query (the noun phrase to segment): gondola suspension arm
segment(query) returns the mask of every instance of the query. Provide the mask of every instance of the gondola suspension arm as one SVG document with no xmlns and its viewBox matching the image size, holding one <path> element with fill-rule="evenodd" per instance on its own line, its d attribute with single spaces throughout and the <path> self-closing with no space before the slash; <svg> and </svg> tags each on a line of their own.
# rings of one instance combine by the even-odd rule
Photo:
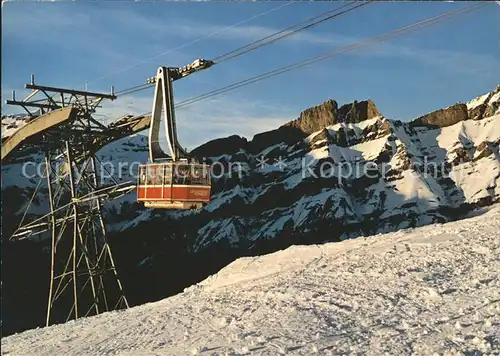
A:
<svg viewBox="0 0 500 356">
<path fill-rule="evenodd" d="M 167 158 L 166 153 L 161 149 L 159 139 L 162 109 L 165 117 L 165 134 L 168 148 L 170 152 L 170 159 L 174 162 L 181 158 L 187 158 L 187 153 L 182 146 L 178 142 L 174 109 L 173 92 L 173 81 L 183 78 L 195 72 L 211 67 L 215 62 L 202 59 L 198 59 L 191 63 L 182 67 L 159 67 L 156 76 L 147 80 L 147 84 L 155 84 L 155 89 L 149 134 L 149 159 L 152 164 L 158 160 Z"/>
</svg>

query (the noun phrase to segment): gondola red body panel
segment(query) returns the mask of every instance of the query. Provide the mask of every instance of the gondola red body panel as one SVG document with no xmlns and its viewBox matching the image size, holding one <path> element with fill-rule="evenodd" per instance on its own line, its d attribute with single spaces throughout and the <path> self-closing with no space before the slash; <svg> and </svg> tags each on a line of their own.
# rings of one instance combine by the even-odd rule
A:
<svg viewBox="0 0 500 356">
<path fill-rule="evenodd" d="M 137 193 L 137 201 L 143 202 L 146 207 L 178 209 L 185 209 L 201 207 L 209 202 L 211 192 L 209 166 L 202 164 L 176 163 L 171 162 L 165 163 L 146 164 L 139 167 L 139 175 Z"/>
</svg>

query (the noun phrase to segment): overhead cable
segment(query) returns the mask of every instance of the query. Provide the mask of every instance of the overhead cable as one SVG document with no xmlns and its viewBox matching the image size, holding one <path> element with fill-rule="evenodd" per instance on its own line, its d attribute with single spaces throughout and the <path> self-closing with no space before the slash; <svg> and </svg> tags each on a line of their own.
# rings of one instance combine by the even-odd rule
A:
<svg viewBox="0 0 500 356">
<path fill-rule="evenodd" d="M 142 64 L 157 58 L 161 57 L 199 42 L 207 38 L 209 38 L 236 27 L 242 24 L 270 13 L 277 10 L 290 5 L 298 0 L 293 0 L 272 8 L 231 25 L 199 37 L 189 42 L 170 49 L 169 50 L 155 55 L 141 60 L 129 66 L 123 68 L 111 73 L 101 76 L 91 82 L 96 82 L 101 80 L 123 72 L 136 67 Z"/>
<path fill-rule="evenodd" d="M 233 59 L 267 45 L 274 43 L 279 40 L 289 37 L 307 29 L 309 29 L 322 23 L 359 8 L 373 2 L 374 0 L 360 2 L 358 1 L 352 1 L 336 8 L 307 19 L 255 41 L 219 56 L 213 59 L 216 64 Z M 122 96 L 144 90 L 149 88 L 150 84 L 142 84 L 134 87 L 125 89 L 116 93 Z M 356 5 L 342 11 L 338 11 L 352 5 Z"/>
<path fill-rule="evenodd" d="M 211 97 L 269 78 L 287 72 L 307 66 L 314 63 L 340 55 L 352 52 L 357 49 L 365 47 L 373 43 L 378 43 L 387 41 L 399 35 L 410 33 L 429 26 L 452 19 L 457 16 L 475 11 L 489 4 L 487 3 L 476 3 L 456 10 L 449 11 L 433 17 L 403 27 L 393 31 L 389 32 L 361 41 L 337 49 L 314 57 L 310 59 L 302 61 L 269 71 L 265 73 L 245 79 L 241 81 L 189 99 L 176 103 L 176 108 L 180 108 Z"/>
<path fill-rule="evenodd" d="M 301 31 L 314 27 L 322 23 L 366 5 L 372 2 L 373 0 L 364 2 L 352 1 L 341 6 L 307 19 L 291 26 L 243 46 L 212 59 L 216 63 L 220 63 L 237 57 L 259 48 L 296 34 Z M 359 3 L 355 6 L 342 11 L 338 12 L 340 10 L 357 3 Z M 311 21 L 325 16 L 326 17 L 316 21 L 312 22 Z M 304 26 L 297 27 L 301 25 Z"/>
</svg>

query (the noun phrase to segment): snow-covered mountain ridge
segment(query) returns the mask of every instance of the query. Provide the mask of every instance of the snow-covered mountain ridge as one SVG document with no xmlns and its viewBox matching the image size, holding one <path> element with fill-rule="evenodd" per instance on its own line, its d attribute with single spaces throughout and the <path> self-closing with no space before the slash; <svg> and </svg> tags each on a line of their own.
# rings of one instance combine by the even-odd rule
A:
<svg viewBox="0 0 500 356">
<path fill-rule="evenodd" d="M 500 88 L 464 104 L 456 104 L 407 122 L 386 118 L 370 100 L 339 106 L 332 100 L 306 110 L 295 120 L 277 129 L 257 135 L 251 140 L 236 136 L 211 141 L 193 150 L 193 154 L 214 165 L 212 202 L 199 211 L 170 212 L 143 208 L 135 202 L 135 193 L 106 204 L 106 224 L 112 233 L 110 239 L 124 287 L 131 303 L 138 304 L 161 299 L 205 278 L 239 257 L 273 252 L 295 244 L 311 244 L 343 240 L 456 219 L 471 209 L 496 203 L 500 196 Z M 43 324 L 49 268 L 27 268 L 25 260 L 38 267 L 48 264 L 50 247 L 47 243 L 11 243 L 3 239 L 3 304 L 9 315 L 2 316 L 4 330 L 17 331 Z M 24 152 L 11 164 L 2 164 L 2 229 L 5 237 L 16 227 L 38 182 L 37 177 L 28 178 L 22 174 L 24 162 L 43 162 L 43 157 L 37 153 Z M 147 162 L 147 136 L 135 135 L 109 144 L 99 151 L 99 156 L 123 181 L 135 178 L 137 164 Z M 43 181 L 41 191 L 35 198 L 27 217 L 38 216 L 49 210 Z M 19 286 L 18 280 L 38 281 Z"/>
<path fill-rule="evenodd" d="M 194 150 L 193 154 L 213 165 L 216 174 L 212 202 L 200 212 L 160 215 L 159 219 L 175 220 L 182 217 L 191 229 L 185 233 L 195 251 L 220 241 L 235 246 L 243 244 L 250 246 L 258 240 L 283 237 L 293 239 L 298 238 L 304 242 L 318 234 L 328 231 L 332 239 L 342 239 L 449 220 L 453 213 L 470 205 L 489 205 L 500 198 L 500 158 L 498 150 L 500 139 L 500 87 L 493 92 L 467 104 L 459 104 L 425 115 L 410 122 L 403 122 L 382 117 L 371 100 L 347 105 L 337 110 L 334 100 L 307 110 L 298 119 L 275 130 L 258 135 L 251 141 L 235 136 L 209 142 Z M 144 211 L 132 222 L 119 228 L 125 229 L 141 225 L 141 221 L 150 221 L 157 212 Z M 469 107 L 474 119 L 469 118 Z"/>
<path fill-rule="evenodd" d="M 484 214 L 463 220 L 335 243 L 310 246 L 296 246 L 265 256 L 239 259 L 202 282 L 173 297 L 121 311 L 111 312 L 46 328 L 31 330 L 2 339 L 2 352 L 6 355 L 85 355 L 94 354 L 133 355 L 310 355 L 314 354 L 329 355 L 353 354 L 374 355 L 500 355 L 500 258 L 500 208 L 496 206 Z"/>
<path fill-rule="evenodd" d="M 499 145 L 500 137 L 500 87 L 463 105 L 459 103 L 408 122 L 385 118 L 370 100 L 345 105 L 339 108 L 334 100 L 303 111 L 298 118 L 275 130 L 256 135 L 251 141 L 235 136 L 211 141 L 193 150 L 192 154 L 213 165 L 213 195 L 211 203 L 199 212 L 165 212 L 141 209 L 135 202 L 135 193 L 107 204 L 110 229 L 124 231 L 155 219 L 170 221 L 185 220 L 191 231 L 182 232 L 190 240 L 193 252 L 220 241 L 234 245 L 252 245 L 255 241 L 283 236 L 304 238 L 334 228 L 336 240 L 449 220 L 451 211 L 477 204 L 484 205 L 497 201 L 500 195 Z M 110 163 L 121 180 L 135 179 L 138 164 L 147 161 L 147 144 L 145 135 L 134 135 L 110 144 L 99 152 L 102 161 Z M 22 203 L 29 200 L 30 194 L 37 182 L 37 177 L 29 179 L 22 176 L 22 163 L 2 165 L 2 192 L 11 202 L 7 214 L 19 216 L 24 212 Z M 42 189 L 30 213 L 37 215 L 48 208 Z M 32 153 L 30 160 L 43 162 L 40 155 Z M 6 120 L 11 130 L 15 124 L 12 120 Z"/>
</svg>

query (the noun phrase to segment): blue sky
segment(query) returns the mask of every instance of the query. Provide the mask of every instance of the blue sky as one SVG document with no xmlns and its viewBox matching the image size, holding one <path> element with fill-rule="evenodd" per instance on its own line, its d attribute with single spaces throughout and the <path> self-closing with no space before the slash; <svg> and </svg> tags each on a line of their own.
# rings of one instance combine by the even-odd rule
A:
<svg viewBox="0 0 500 356">
<path fill-rule="evenodd" d="M 7 2 L 2 5 L 2 102 L 16 89 L 18 99 L 27 92 L 22 90 L 32 72 L 39 84 L 82 89 L 87 80 L 89 90 L 107 92 L 112 84 L 118 90 L 144 83 L 146 78 L 154 75 L 159 65 L 182 66 L 199 57 L 209 59 L 340 5 L 332 2 L 147 2 L 117 1 L 77 2 Z M 500 83 L 500 7 L 495 4 L 476 12 L 397 38 L 386 44 L 373 46 L 265 80 L 177 110 L 179 136 L 184 145 L 192 147 L 211 139 L 235 133 L 251 138 L 253 134 L 274 128 L 297 117 L 300 111 L 330 98 L 338 101 L 340 105 L 350 101 L 371 98 L 386 117 L 405 120 L 460 101 L 466 101 L 491 90 Z M 209 69 L 177 82 L 175 88 L 176 101 L 180 101 L 279 67 L 356 42 L 468 4 L 463 2 L 379 2 L 368 5 L 306 31 Z M 153 89 L 117 99 L 106 106 L 100 114 L 115 117 L 127 113 L 143 113 L 151 110 Z M 274 8 L 274 10 L 232 28 L 227 27 Z M 14 110 L 2 104 L 2 112 Z"/>
</svg>

